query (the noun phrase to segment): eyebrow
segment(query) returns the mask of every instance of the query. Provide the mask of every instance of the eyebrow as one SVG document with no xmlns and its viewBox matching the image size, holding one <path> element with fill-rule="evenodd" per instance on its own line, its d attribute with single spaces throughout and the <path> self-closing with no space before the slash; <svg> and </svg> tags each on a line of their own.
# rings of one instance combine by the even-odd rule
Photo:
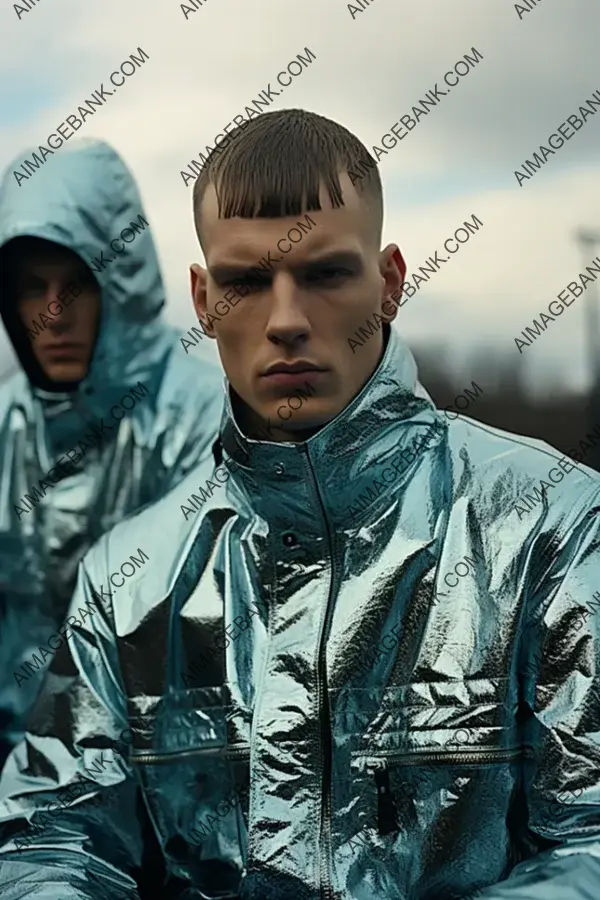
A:
<svg viewBox="0 0 600 900">
<path fill-rule="evenodd" d="M 90 274 L 90 270 L 83 261 L 79 262 L 73 263 L 69 271 L 69 277 L 75 279 L 83 279 Z M 22 271 L 18 273 L 20 279 L 25 281 L 29 280 L 33 281 L 46 282 L 48 278 L 44 275 L 41 275 L 36 272 Z"/>
<path fill-rule="evenodd" d="M 36 274 L 29 272 L 19 273 L 19 280 L 22 282 L 44 282 L 45 284 L 46 279 Z"/>
<path fill-rule="evenodd" d="M 290 266 L 290 268 L 301 271 L 305 271 L 327 265 L 355 268 L 362 268 L 363 261 L 361 255 L 355 251 L 334 251 Z M 243 265 L 231 263 L 216 264 L 208 267 L 208 272 L 213 280 L 220 282 L 251 277 L 258 275 L 271 275 L 273 269 L 262 267 L 259 260 L 251 265 Z"/>
</svg>

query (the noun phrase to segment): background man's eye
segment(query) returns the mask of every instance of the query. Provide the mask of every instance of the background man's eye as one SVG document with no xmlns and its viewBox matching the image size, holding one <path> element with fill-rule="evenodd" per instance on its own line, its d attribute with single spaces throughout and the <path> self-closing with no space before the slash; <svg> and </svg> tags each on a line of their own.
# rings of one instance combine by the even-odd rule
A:
<svg viewBox="0 0 600 900">
<path fill-rule="evenodd" d="M 40 284 L 26 284 L 22 286 L 21 292 L 23 296 L 28 297 L 36 296 L 44 291 L 44 286 Z"/>
</svg>

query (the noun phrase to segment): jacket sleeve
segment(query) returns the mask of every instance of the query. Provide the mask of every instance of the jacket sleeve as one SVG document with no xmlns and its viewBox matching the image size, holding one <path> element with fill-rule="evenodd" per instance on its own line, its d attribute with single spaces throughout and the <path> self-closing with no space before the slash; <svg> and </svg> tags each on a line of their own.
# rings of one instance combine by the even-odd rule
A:
<svg viewBox="0 0 600 900">
<path fill-rule="evenodd" d="M 165 448 L 167 455 L 166 466 L 168 482 L 165 486 L 165 492 L 174 488 L 195 467 L 200 465 L 212 455 L 213 444 L 218 434 L 225 398 L 222 373 L 213 365 L 195 360 L 181 359 L 182 351 L 178 344 L 172 355 L 168 376 L 165 380 L 163 403 L 172 409 L 168 429 L 168 444 Z"/>
<path fill-rule="evenodd" d="M 69 613 L 73 630 L 67 624 L 57 633 L 53 644 L 57 649 L 30 720 L 27 734 L 10 755 L 0 779 L 0 896 L 5 900 L 132 900 L 138 897 L 135 874 L 141 872 L 144 846 L 142 822 L 137 801 L 137 787 L 127 755 L 134 738 L 129 728 L 114 634 L 112 610 L 103 605 L 85 568 L 89 553 L 79 567 L 77 585 Z"/>
<path fill-rule="evenodd" d="M 595 489 L 594 494 L 577 515 L 576 524 L 563 536 L 544 571 L 537 574 L 531 564 L 528 588 L 529 612 L 521 649 L 524 703 L 526 712 L 525 742 L 535 748 L 535 761 L 522 771 L 526 816 L 523 826 L 535 854 L 515 866 L 505 880 L 474 895 L 482 900 L 598 900 L 600 896 L 600 615 L 600 491 Z"/>
</svg>

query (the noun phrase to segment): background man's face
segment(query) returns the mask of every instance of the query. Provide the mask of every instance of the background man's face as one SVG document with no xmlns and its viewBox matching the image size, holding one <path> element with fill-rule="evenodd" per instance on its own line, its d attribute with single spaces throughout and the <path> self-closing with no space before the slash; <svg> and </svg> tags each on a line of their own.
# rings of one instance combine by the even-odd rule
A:
<svg viewBox="0 0 600 900">
<path fill-rule="evenodd" d="M 17 311 L 25 328 L 36 332 L 35 336 L 29 335 L 32 351 L 47 377 L 56 382 L 77 382 L 84 378 L 87 373 L 97 333 L 100 313 L 100 289 L 90 270 L 74 252 L 53 243 L 35 241 L 35 247 L 16 254 L 15 265 L 17 293 Z M 35 321 L 39 323 L 38 329 L 33 328 Z M 77 286 L 72 293 L 72 284 Z M 47 318 L 40 320 L 40 314 Z"/>
<path fill-rule="evenodd" d="M 336 416 L 359 391 L 379 363 L 383 342 L 381 327 L 361 346 L 352 349 L 348 341 L 357 329 L 368 325 L 374 313 L 382 315 L 382 302 L 401 287 L 401 276 L 392 257 L 396 244 L 380 251 L 371 211 L 356 192 L 347 175 L 340 176 L 345 206 L 333 210 L 325 189 L 320 190 L 322 210 L 283 218 L 219 219 L 216 194 L 212 185 L 206 190 L 201 209 L 201 226 L 208 270 L 192 265 L 192 290 L 196 314 L 206 324 L 206 313 L 221 319 L 212 323 L 220 357 L 231 386 L 251 410 L 250 424 L 269 423 L 271 440 L 303 440 L 309 430 L 318 428 Z M 267 375 L 265 370 L 279 362 L 306 362 L 318 367 L 320 371 L 304 371 L 294 375 Z M 223 316 L 223 298 L 236 284 L 245 296 Z M 258 261 L 264 257 L 270 265 L 261 268 Z M 303 223 L 307 233 L 298 230 L 298 221 Z M 395 313 L 385 316 L 388 322 L 394 318 Z"/>
</svg>

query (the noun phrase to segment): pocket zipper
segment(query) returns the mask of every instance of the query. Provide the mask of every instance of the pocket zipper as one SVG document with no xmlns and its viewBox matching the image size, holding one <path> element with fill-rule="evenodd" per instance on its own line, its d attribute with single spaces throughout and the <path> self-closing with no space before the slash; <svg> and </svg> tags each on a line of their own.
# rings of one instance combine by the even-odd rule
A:
<svg viewBox="0 0 600 900">
<path fill-rule="evenodd" d="M 130 756 L 129 761 L 133 764 L 137 764 L 156 763 L 160 764 L 173 762 L 179 758 L 193 756 L 218 756 L 233 760 L 239 760 L 250 759 L 250 750 L 249 746 L 240 747 L 218 748 L 220 747 L 199 748 L 184 750 L 178 750 L 168 754 L 162 754 L 142 753 Z"/>
<path fill-rule="evenodd" d="M 391 765 L 421 765 L 429 763 L 454 763 L 461 764 L 475 761 L 482 762 L 507 762 L 521 758 L 531 758 L 535 756 L 533 748 L 527 747 L 505 748 L 498 747 L 494 748 L 476 748 L 458 753 L 449 751 L 416 751 L 412 753 L 400 753 L 396 750 L 356 753 L 354 758 L 359 757 L 364 759 L 367 770 L 376 771 Z"/>
</svg>

